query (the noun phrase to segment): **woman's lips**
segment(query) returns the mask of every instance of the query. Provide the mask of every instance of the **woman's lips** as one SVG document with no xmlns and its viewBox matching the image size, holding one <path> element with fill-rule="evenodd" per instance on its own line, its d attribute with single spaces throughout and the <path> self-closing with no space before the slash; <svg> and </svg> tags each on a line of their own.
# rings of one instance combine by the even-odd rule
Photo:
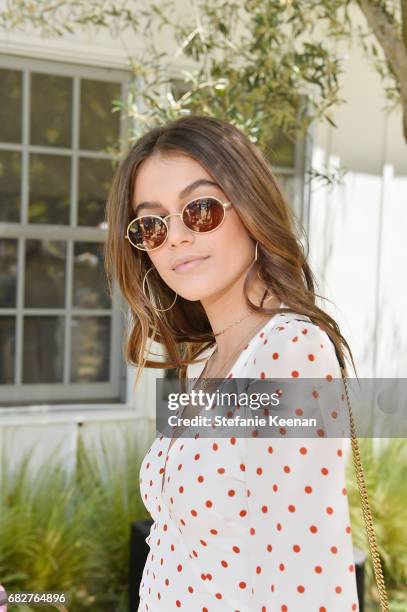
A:
<svg viewBox="0 0 407 612">
<path fill-rule="evenodd" d="M 191 269 L 195 268 L 201 264 L 209 258 L 209 256 L 205 258 L 203 258 L 195 259 L 191 261 L 181 264 L 174 268 L 174 272 L 179 273 L 187 272 Z"/>
</svg>

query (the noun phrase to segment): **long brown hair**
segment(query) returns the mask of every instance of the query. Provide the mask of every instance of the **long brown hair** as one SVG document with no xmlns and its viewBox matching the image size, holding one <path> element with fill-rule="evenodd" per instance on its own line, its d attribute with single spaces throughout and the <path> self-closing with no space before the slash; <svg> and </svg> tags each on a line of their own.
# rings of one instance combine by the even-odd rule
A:
<svg viewBox="0 0 407 612">
<path fill-rule="evenodd" d="M 124 349 L 126 361 L 137 367 L 136 386 L 143 368 L 177 368 L 179 378 L 185 378 L 186 368 L 201 352 L 216 342 L 206 314 L 200 301 L 190 301 L 178 296 L 174 306 L 170 310 L 157 314 L 142 290 L 143 277 L 152 264 L 146 252 L 135 249 L 124 237 L 128 223 L 134 216 L 132 201 L 138 166 L 155 152 L 164 155 L 185 154 L 198 161 L 219 185 L 233 205 L 249 234 L 258 244 L 258 258 L 247 274 L 244 284 L 244 293 L 249 309 L 273 315 L 279 312 L 292 312 L 306 315 L 328 334 L 334 344 L 339 364 L 346 368 L 344 355 L 345 347 L 356 371 L 352 353 L 336 322 L 315 304 L 315 290 L 316 280 L 308 264 L 300 238 L 301 234 L 306 238 L 304 229 L 296 218 L 282 193 L 267 159 L 242 131 L 228 122 L 209 116 L 189 115 L 150 130 L 138 139 L 116 169 L 107 201 L 106 214 L 108 233 L 105 251 L 105 265 L 110 291 L 112 295 L 112 280 L 116 279 L 129 308 L 129 327 Z M 289 307 L 280 309 L 257 306 L 250 301 L 247 291 L 258 272 L 271 291 Z M 149 273 L 148 284 L 156 308 L 166 308 L 174 300 L 174 293 L 155 271 Z M 152 340 L 162 345 L 168 358 L 155 360 L 150 360 Z"/>
</svg>

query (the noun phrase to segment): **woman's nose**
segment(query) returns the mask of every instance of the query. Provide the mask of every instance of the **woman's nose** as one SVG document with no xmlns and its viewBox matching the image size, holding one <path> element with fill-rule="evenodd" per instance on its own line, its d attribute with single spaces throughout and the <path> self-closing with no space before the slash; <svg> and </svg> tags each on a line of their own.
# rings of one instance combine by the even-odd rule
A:
<svg viewBox="0 0 407 612">
<path fill-rule="evenodd" d="M 167 217 L 168 233 L 168 242 L 172 244 L 173 243 L 186 236 L 191 237 L 191 231 L 185 226 L 183 222 L 181 213 L 174 213 Z"/>
</svg>

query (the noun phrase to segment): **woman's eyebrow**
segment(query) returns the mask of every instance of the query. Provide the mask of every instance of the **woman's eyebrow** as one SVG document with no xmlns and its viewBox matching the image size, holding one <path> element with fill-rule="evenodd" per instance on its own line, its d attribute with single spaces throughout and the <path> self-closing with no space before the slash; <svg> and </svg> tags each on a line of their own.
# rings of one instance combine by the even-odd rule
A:
<svg viewBox="0 0 407 612">
<path fill-rule="evenodd" d="M 219 185 L 215 182 L 211 180 L 207 179 L 199 179 L 186 186 L 179 194 L 179 198 L 180 200 L 186 197 L 193 191 L 197 188 L 201 186 L 206 185 L 214 186 L 219 188 Z M 165 208 L 161 203 L 157 202 L 150 201 L 145 201 L 137 205 L 135 209 L 135 214 L 136 218 L 141 208 L 150 209 L 157 208 L 155 207 Z"/>
</svg>

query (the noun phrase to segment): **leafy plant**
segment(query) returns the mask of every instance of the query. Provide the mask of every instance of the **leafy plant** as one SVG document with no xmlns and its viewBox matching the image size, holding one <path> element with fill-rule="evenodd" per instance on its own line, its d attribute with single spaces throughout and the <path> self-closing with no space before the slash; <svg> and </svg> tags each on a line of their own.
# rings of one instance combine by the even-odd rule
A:
<svg viewBox="0 0 407 612">
<path fill-rule="evenodd" d="M 149 517 L 139 496 L 138 473 L 141 458 L 129 431 L 124 431 L 120 437 L 120 447 L 102 439 L 99 454 L 93 448 L 85 449 L 81 434 L 78 435 L 77 469 L 70 473 L 63 469 L 62 462 L 54 458 L 37 470 L 30 469 L 34 448 L 29 449 L 17 466 L 7 460 L 7 453 L 3 453 L 1 471 L 0 512 L 0 573 L 2 585 L 10 592 L 33 591 L 58 591 L 66 593 L 68 600 L 68 609 L 77 611 L 114 609 L 119 611 L 128 609 L 128 573 L 130 525 L 133 521 Z M 35 609 L 28 606 L 15 606 L 20 610 L 37 612 L 42 608 L 36 604 Z"/>
<path fill-rule="evenodd" d="M 396 612 L 407 609 L 407 541 L 406 537 L 407 515 L 407 445 L 405 439 L 377 440 L 367 438 L 359 440 L 362 459 L 373 517 L 377 541 L 382 563 L 385 581 L 391 602 L 391 611 Z M 377 596 L 360 501 L 356 478 L 353 474 L 353 468 L 351 460 L 348 464 L 348 489 L 354 545 L 366 552 L 368 561 L 366 565 L 366 595 L 371 604 L 377 601 Z"/>
</svg>

